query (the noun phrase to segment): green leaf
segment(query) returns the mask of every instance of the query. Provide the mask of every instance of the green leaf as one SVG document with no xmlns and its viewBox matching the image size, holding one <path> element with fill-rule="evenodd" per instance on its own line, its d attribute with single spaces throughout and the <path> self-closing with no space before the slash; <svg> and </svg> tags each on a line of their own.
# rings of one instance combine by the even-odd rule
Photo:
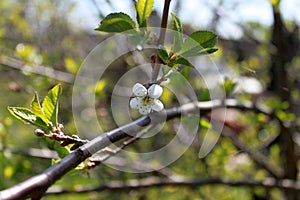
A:
<svg viewBox="0 0 300 200">
<path fill-rule="evenodd" d="M 158 52 L 158 56 L 162 59 L 165 64 L 169 63 L 169 58 L 168 54 L 166 50 L 163 46 L 159 45 Z"/>
<path fill-rule="evenodd" d="M 58 84 L 49 91 L 47 95 L 44 99 L 42 106 L 44 112 L 48 120 L 52 122 L 53 124 L 53 125 L 57 126 L 58 108 L 58 102 L 61 92 L 61 86 L 62 85 Z"/>
<path fill-rule="evenodd" d="M 101 22 L 101 23 L 98 28 L 95 29 L 96 31 L 100 31 L 114 33 L 118 33 L 134 29 L 136 29 L 136 26 L 133 20 L 127 14 L 123 13 L 112 13 L 105 17 Z"/>
<path fill-rule="evenodd" d="M 225 78 L 224 82 L 223 84 L 226 96 L 230 95 L 234 90 L 236 87 L 237 83 L 232 80 L 228 78 Z"/>
<path fill-rule="evenodd" d="M 182 30 L 182 26 L 180 21 L 174 13 L 171 13 L 174 21 L 173 23 L 174 37 L 174 45 L 173 50 L 174 52 L 178 52 L 181 48 L 183 43 Z"/>
<path fill-rule="evenodd" d="M 186 78 L 184 79 L 189 79 L 190 72 L 190 68 L 186 67 L 185 67 L 179 72 Z"/>
<path fill-rule="evenodd" d="M 49 121 L 43 111 L 39 101 L 38 95 L 36 92 L 33 101 L 32 99 L 31 105 L 31 109 L 36 116 L 41 118 L 42 121 L 45 122 L 46 125 L 49 125 Z"/>
<path fill-rule="evenodd" d="M 57 142 L 55 142 L 54 147 L 54 148 L 58 155 L 61 159 L 70 154 L 70 152 L 68 148 L 69 147 L 63 147 Z"/>
<path fill-rule="evenodd" d="M 147 33 L 140 31 L 142 32 L 135 31 L 128 34 L 128 39 L 129 43 L 136 46 L 139 45 L 143 46 L 146 41 L 148 36 L 149 36 L 150 32 L 147 32 Z"/>
<path fill-rule="evenodd" d="M 210 48 L 215 46 L 217 42 L 217 35 L 209 31 L 198 31 L 193 33 L 188 37 L 191 38 L 204 48 Z"/>
<path fill-rule="evenodd" d="M 138 20 L 139 27 L 146 27 L 146 21 L 147 19 L 150 15 L 151 14 L 154 3 L 154 0 L 138 0 L 136 9 L 137 13 L 137 22 Z"/>
<path fill-rule="evenodd" d="M 15 117 L 20 120 L 26 123 L 34 124 L 36 120 L 37 116 L 30 110 L 26 108 L 18 107 L 8 107 L 9 112 Z"/>
<path fill-rule="evenodd" d="M 44 130 L 47 130 L 48 128 L 46 123 L 38 117 L 30 110 L 26 108 L 20 107 L 8 107 L 9 112 L 15 117 L 25 123 L 33 125 L 38 127 Z"/>
<path fill-rule="evenodd" d="M 278 8 L 281 1 L 282 0 L 269 0 L 272 5 L 276 8 Z"/>
<path fill-rule="evenodd" d="M 203 49 L 198 52 L 197 51 L 197 56 L 206 54 L 210 54 L 215 52 L 219 49 L 215 48 L 207 48 Z"/>
<path fill-rule="evenodd" d="M 211 128 L 211 125 L 209 121 L 203 118 L 201 118 L 199 122 L 199 125 L 203 128 L 207 129 Z"/>
<path fill-rule="evenodd" d="M 186 58 L 181 57 L 174 61 L 174 64 L 180 64 L 184 66 L 191 67 L 195 68 L 194 67 L 193 64 L 189 62 Z"/>
<path fill-rule="evenodd" d="M 210 90 L 207 88 L 200 88 L 198 100 L 201 101 L 210 101 L 211 99 L 210 94 Z"/>
<path fill-rule="evenodd" d="M 162 69 L 163 75 L 164 77 L 168 77 L 165 75 L 169 74 L 169 75 L 173 73 L 168 73 L 173 69 L 170 67 L 163 67 Z"/>
<path fill-rule="evenodd" d="M 185 40 L 179 53 L 180 54 L 185 57 L 187 57 L 199 55 L 205 53 L 213 53 L 207 50 L 211 49 L 216 45 L 217 41 L 217 35 L 209 31 L 198 31 L 193 33 Z M 204 51 L 203 50 L 203 49 L 208 49 Z"/>
<path fill-rule="evenodd" d="M 66 57 L 64 60 L 64 65 L 65 67 L 70 73 L 75 74 L 76 74 L 79 69 L 80 65 L 80 64 L 77 63 L 74 59 L 70 57 Z"/>
</svg>

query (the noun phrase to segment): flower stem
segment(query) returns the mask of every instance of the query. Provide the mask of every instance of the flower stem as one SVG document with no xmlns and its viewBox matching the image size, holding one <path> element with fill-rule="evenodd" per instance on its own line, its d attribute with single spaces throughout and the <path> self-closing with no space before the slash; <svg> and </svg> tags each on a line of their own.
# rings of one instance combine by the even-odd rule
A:
<svg viewBox="0 0 300 200">
<path fill-rule="evenodd" d="M 168 19 L 168 15 L 170 6 L 171 0 L 165 0 L 161 24 L 160 37 L 159 37 L 157 46 L 162 45 L 164 45 L 165 36 L 166 32 L 167 23 Z M 159 61 L 159 57 L 157 52 L 157 54 L 155 64 L 152 76 L 152 81 L 155 82 L 157 80 L 160 69 L 161 63 Z"/>
</svg>

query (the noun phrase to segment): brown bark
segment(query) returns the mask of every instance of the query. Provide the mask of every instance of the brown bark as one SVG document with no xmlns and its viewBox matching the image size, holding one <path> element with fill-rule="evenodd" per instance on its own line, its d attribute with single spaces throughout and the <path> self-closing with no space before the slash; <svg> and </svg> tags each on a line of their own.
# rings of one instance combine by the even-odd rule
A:
<svg viewBox="0 0 300 200">
<path fill-rule="evenodd" d="M 278 95 L 283 102 L 288 102 L 290 106 L 292 104 L 290 95 L 291 91 L 291 86 L 289 82 L 287 70 L 288 65 L 292 59 L 296 56 L 298 50 L 298 46 L 299 42 L 291 31 L 290 33 L 283 22 L 280 12 L 279 7 L 273 6 L 273 14 L 274 22 L 273 26 L 271 42 L 274 47 L 274 51 L 270 50 L 271 56 L 271 64 L 270 66 L 271 80 L 269 88 L 274 94 Z M 296 181 L 298 172 L 297 167 L 297 161 L 295 153 L 295 144 L 293 138 L 294 129 L 291 124 L 287 125 L 283 122 L 281 122 L 281 130 L 279 140 L 281 147 L 281 153 L 284 171 L 284 178 L 288 178 Z M 286 199 L 291 200 L 298 199 L 298 195 L 296 191 L 286 190 Z M 286 112 L 293 112 L 289 108 Z"/>
</svg>

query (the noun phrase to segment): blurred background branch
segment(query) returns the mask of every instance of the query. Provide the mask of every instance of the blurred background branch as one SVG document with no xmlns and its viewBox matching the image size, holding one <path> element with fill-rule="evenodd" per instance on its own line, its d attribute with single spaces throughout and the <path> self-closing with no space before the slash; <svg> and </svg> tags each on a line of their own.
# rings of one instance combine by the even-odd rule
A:
<svg viewBox="0 0 300 200">
<path fill-rule="evenodd" d="M 286 179 L 282 179 L 268 178 L 263 181 L 259 181 L 243 180 L 239 181 L 223 179 L 214 178 L 210 179 L 194 179 L 182 177 L 176 179 L 172 179 L 155 177 L 147 177 L 147 178 L 127 180 L 128 181 L 113 181 L 102 184 L 97 187 L 86 188 L 83 185 L 80 189 L 71 191 L 56 187 L 51 188 L 45 195 L 64 195 L 72 193 L 85 193 L 106 191 L 113 192 L 119 191 L 138 190 L 146 188 L 155 187 L 187 187 L 191 188 L 204 186 L 209 185 L 223 185 L 235 187 L 257 187 L 272 188 L 287 189 L 299 191 L 300 189 L 300 183 L 293 180 Z"/>
<path fill-rule="evenodd" d="M 54 185 L 52 192 L 63 193 L 68 191 L 81 192 L 75 187 L 82 186 L 82 193 L 99 189 L 104 192 L 75 195 L 70 195 L 72 199 L 90 198 L 125 199 L 169 199 L 175 197 L 213 199 L 299 199 L 299 169 L 300 147 L 299 126 L 300 122 L 299 29 L 300 21 L 298 10 L 300 5 L 298 0 L 280 1 L 252 1 L 220 0 L 212 1 L 172 0 L 170 11 L 175 12 L 182 22 L 184 33 L 188 35 L 195 30 L 206 29 L 214 31 L 219 37 L 218 47 L 219 51 L 211 56 L 221 74 L 237 83 L 237 89 L 228 94 L 227 99 L 211 99 L 207 86 L 199 76 L 194 76 L 194 72 L 191 68 L 189 82 L 195 90 L 198 99 L 201 118 L 199 124 L 198 136 L 182 157 L 164 171 L 151 173 L 166 178 L 152 177 L 145 179 L 149 174 L 130 174 L 116 170 L 104 165 L 99 165 L 89 171 L 89 178 L 84 172 L 64 177 Z M 68 134 L 77 134 L 76 125 L 72 119 L 72 84 L 82 62 L 93 48 L 109 36 L 105 34 L 100 34 L 93 31 L 99 24 L 100 20 L 110 12 L 123 12 L 135 19 L 134 8 L 135 0 L 122 1 L 102 0 L 80 1 L 40 1 L 27 0 L 23 1 L 0 1 L 0 92 L 1 96 L 0 107 L 0 177 L 2 190 L 42 172 L 51 165 L 50 158 L 56 158 L 54 151 L 54 141 L 38 139 L 33 136 L 31 127 L 27 127 L 13 119 L 5 108 L 12 105 L 25 106 L 30 104 L 34 91 L 45 93 L 55 84 L 62 81 L 64 90 L 61 100 L 60 122 L 63 122 Z M 95 111 L 103 130 L 110 130 L 116 125 L 110 110 L 112 91 L 121 76 L 141 63 L 136 51 L 115 61 L 95 87 L 86 90 L 95 90 Z M 167 110 L 169 120 L 159 134 L 150 139 L 142 139 L 132 138 L 118 143 L 119 149 L 112 149 L 110 160 L 116 164 L 127 162 L 116 154 L 120 148 L 135 152 L 146 152 L 158 149 L 173 138 L 182 112 L 194 109 L 192 103 L 182 107 Z M 214 135 L 213 130 L 209 129 L 212 121 L 224 124 L 223 136 L 205 158 L 199 159 L 198 152 L 206 135 Z M 155 26 L 160 26 L 163 4 L 156 0 L 149 24 Z M 166 108 L 172 108 L 178 104 L 176 96 L 166 89 L 162 98 Z M 167 178 L 177 174 L 184 174 L 181 184 L 187 187 L 177 187 L 179 182 Z M 133 191 L 119 194 L 108 191 L 122 189 L 122 182 L 125 191 Z M 82 118 L 89 118 L 90 110 L 85 110 L 81 112 Z M 137 162 L 135 167 L 154 167 L 146 164 Z M 208 66 L 204 71 L 210 75 L 215 73 Z M 213 110 L 220 113 L 214 119 L 211 114 Z M 96 135 L 79 135 L 83 138 L 92 138 Z M 159 182 L 172 187 L 159 187 Z M 223 82 L 213 79 L 208 82 Z M 218 110 L 226 106 L 228 110 Z M 143 60 L 150 59 L 144 55 Z M 57 198 L 49 196 L 44 199 Z M 107 49 L 108 55 L 112 49 Z M 196 60 L 196 65 L 202 60 Z M 116 177 L 119 182 L 114 182 Z"/>
</svg>

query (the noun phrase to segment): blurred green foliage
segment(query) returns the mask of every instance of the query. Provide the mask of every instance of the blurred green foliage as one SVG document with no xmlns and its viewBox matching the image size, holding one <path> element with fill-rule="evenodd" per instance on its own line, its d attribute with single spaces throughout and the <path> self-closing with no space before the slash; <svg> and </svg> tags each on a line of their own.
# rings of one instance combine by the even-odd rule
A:
<svg viewBox="0 0 300 200">
<path fill-rule="evenodd" d="M 79 69 L 81 63 L 86 56 L 105 36 L 91 33 L 80 29 L 67 21 L 66 17 L 75 5 L 74 3 L 51 0 L 52 1 L 18 1 L 0 1 L 0 59 L 8 56 L 22 60 L 26 66 L 42 65 L 75 75 Z M 41 96 L 46 96 L 48 90 L 60 81 L 51 78 L 23 70 L 17 70 L 3 64 L 0 68 L 0 92 L 1 96 L 0 107 L 0 189 L 4 189 L 41 172 L 51 165 L 51 160 L 25 155 L 34 148 L 55 150 L 55 142 L 39 138 L 34 135 L 33 127 L 26 126 L 13 118 L 6 109 L 7 106 L 16 106 L 29 107 L 34 92 L 38 91 Z M 236 147 L 228 137 L 222 136 L 210 154 L 206 157 L 200 160 L 198 156 L 202 141 L 210 126 L 206 113 L 201 113 L 200 127 L 198 137 L 190 148 L 175 162 L 170 165 L 169 169 L 175 173 L 191 178 L 224 178 L 232 180 L 262 180 L 268 176 L 267 172 L 256 165 L 247 154 Z M 262 188 L 234 187 L 219 185 L 208 185 L 199 187 L 169 187 L 134 190 L 119 193 L 106 191 L 100 193 L 94 192 L 87 194 L 70 194 L 58 196 L 48 196 L 43 199 L 193 199 L 251 199 L 268 196 L 272 199 L 282 199 L 284 193 L 278 189 L 267 190 Z M 285 165 L 280 156 L 281 147 L 278 143 L 268 147 L 263 147 L 269 142 L 276 139 L 280 130 L 280 124 L 275 120 L 264 114 L 251 111 L 240 112 L 235 122 L 244 127 L 243 131 L 236 136 L 246 145 L 261 152 L 273 163 L 279 166 Z M 270 80 L 268 69 L 270 60 L 268 48 L 264 44 L 256 46 L 255 53 L 240 59 L 241 53 L 226 43 L 235 44 L 236 41 L 221 40 L 218 46 L 219 51 L 211 57 L 219 60 L 235 74 L 237 78 L 242 76 L 254 77 L 261 82 L 265 91 Z M 114 85 L 123 73 L 132 68 L 136 64 L 131 55 L 127 55 L 115 61 L 95 87 L 87 89 L 95 89 L 97 114 L 103 130 L 110 130 L 116 126 L 110 111 L 111 95 Z M 115 170 L 105 165 L 100 165 L 87 172 L 71 172 L 58 181 L 54 186 L 72 190 L 83 187 L 94 187 L 113 180 L 129 180 L 135 178 L 146 177 L 150 174 L 131 174 Z M 238 83 L 230 79 L 221 82 L 225 88 L 225 94 L 245 102 L 252 101 L 261 101 L 264 106 L 276 111 L 275 116 L 286 123 L 300 123 L 299 113 L 287 112 L 291 105 L 287 102 L 283 102 L 275 95 L 246 94 L 242 91 L 236 91 Z M 126 148 L 130 151 L 137 152 L 147 152 L 159 148 L 169 142 L 177 134 L 174 130 L 178 124 L 179 120 L 174 120 L 165 124 L 161 132 L 153 137 L 141 140 Z M 63 91 L 60 102 L 59 122 L 64 124 L 68 134 L 76 134 L 76 128 L 72 118 L 71 105 L 72 83 L 62 83 Z M 205 101 L 210 99 L 210 95 L 204 81 L 198 76 L 194 76 L 195 70 L 187 67 L 183 73 L 197 93 L 199 101 Z M 179 104 L 170 90 L 165 89 L 161 99 L 168 109 Z M 291 81 L 299 79 L 299 58 L 295 58 L 288 69 Z M 262 27 L 255 23 L 248 23 L 252 26 L 259 27 L 264 37 L 264 42 L 269 42 L 270 27 Z M 291 88 L 293 99 L 299 101 L 299 88 Z M 138 15 L 138 22 L 139 26 L 145 26 L 144 16 Z M 215 35 L 212 35 L 212 43 L 215 44 Z M 177 20 L 177 30 L 182 25 Z M 150 16 L 147 11 L 146 18 Z M 79 136 L 83 138 L 91 136 Z"/>
</svg>

